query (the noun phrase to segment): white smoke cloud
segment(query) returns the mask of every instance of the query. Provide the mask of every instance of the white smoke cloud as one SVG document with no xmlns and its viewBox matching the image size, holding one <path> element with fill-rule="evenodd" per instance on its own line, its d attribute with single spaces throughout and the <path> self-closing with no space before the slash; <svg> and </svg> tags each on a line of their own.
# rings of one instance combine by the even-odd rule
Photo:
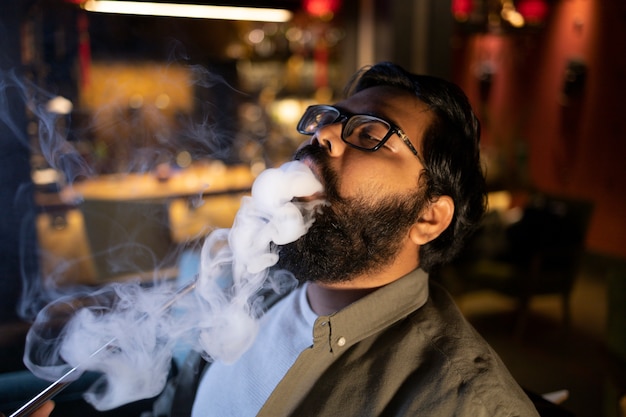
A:
<svg viewBox="0 0 626 417">
<path fill-rule="evenodd" d="M 206 311 L 200 336 L 201 347 L 211 357 L 232 363 L 249 347 L 256 335 L 260 301 L 253 298 L 266 282 L 268 277 L 268 269 L 278 261 L 278 254 L 270 251 L 270 243 L 283 244 L 295 241 L 306 232 L 313 221 L 313 213 L 322 200 L 297 203 L 290 201 L 295 197 L 311 196 L 322 191 L 322 186 L 315 178 L 307 166 L 297 161 L 284 164 L 280 169 L 265 170 L 253 184 L 251 197 L 244 198 L 228 237 L 228 245 L 217 245 L 220 249 L 214 256 L 210 252 L 216 245 L 211 240 L 203 249 L 201 272 L 197 292 L 203 299 L 202 308 Z M 224 282 L 223 275 L 214 272 L 231 265 L 232 269 L 226 277 L 232 277 L 232 282 Z M 286 284 L 274 282 L 269 284 L 276 288 Z M 225 285 L 228 291 L 220 293 L 219 288 Z"/>
<path fill-rule="evenodd" d="M 74 368 L 79 370 L 74 377 L 87 370 L 100 371 L 104 375 L 86 394 L 85 398 L 99 410 L 111 409 L 136 400 L 153 397 L 164 388 L 175 345 L 183 340 L 210 360 L 233 362 L 251 345 L 258 331 L 258 320 L 263 312 L 261 292 L 267 288 L 281 293 L 295 287 L 296 280 L 288 273 L 269 273 L 269 268 L 277 263 L 278 255 L 270 243 L 283 244 L 295 241 L 307 231 L 324 200 L 301 201 L 296 197 L 319 196 L 324 188 L 305 164 L 293 160 L 278 168 L 265 170 L 254 182 L 251 197 L 245 197 L 231 229 L 218 229 L 208 236 L 202 248 L 200 272 L 195 284 L 195 291 L 177 301 L 174 314 L 168 314 L 175 291 L 170 285 L 158 285 L 148 288 L 132 283 L 110 285 L 94 294 L 65 298 L 42 310 L 27 337 L 25 364 L 35 375 L 53 382 Z"/>
</svg>

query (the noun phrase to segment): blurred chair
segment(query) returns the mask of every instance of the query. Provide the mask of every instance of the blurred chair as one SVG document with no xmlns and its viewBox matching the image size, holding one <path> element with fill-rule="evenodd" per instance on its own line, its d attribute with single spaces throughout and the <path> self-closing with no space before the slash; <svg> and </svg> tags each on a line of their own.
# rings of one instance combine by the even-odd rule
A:
<svg viewBox="0 0 626 417">
<path fill-rule="evenodd" d="M 177 251 L 171 235 L 169 216 L 169 202 L 163 199 L 147 200 L 102 200 L 88 199 L 81 203 L 80 208 L 82 212 L 87 236 L 98 281 L 124 280 L 135 278 L 145 281 L 174 278 L 177 274 Z"/>
<path fill-rule="evenodd" d="M 467 249 L 453 266 L 456 275 L 461 282 L 465 291 L 488 289 L 516 298 L 519 307 L 515 332 L 518 336 L 522 334 L 529 311 L 530 300 L 534 295 L 551 294 L 560 295 L 562 300 L 562 313 L 564 324 L 569 325 L 570 319 L 570 294 L 579 271 L 580 264 L 585 248 L 585 240 L 593 208 L 592 202 L 537 193 L 531 196 L 519 220 L 509 225 L 498 223 L 498 214 L 492 212 L 485 219 L 482 229 L 474 236 Z"/>
</svg>

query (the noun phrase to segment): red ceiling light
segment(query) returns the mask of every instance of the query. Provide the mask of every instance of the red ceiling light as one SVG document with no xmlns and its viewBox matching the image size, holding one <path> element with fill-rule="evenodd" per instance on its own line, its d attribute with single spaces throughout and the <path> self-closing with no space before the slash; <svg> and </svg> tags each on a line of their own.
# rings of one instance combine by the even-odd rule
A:
<svg viewBox="0 0 626 417">
<path fill-rule="evenodd" d="M 473 0 L 453 0 L 451 7 L 452 13 L 455 19 L 459 21 L 466 21 L 473 10 L 474 7 Z"/>
<path fill-rule="evenodd" d="M 303 0 L 303 9 L 310 15 L 318 17 L 325 17 L 334 15 L 339 9 L 341 1 L 339 0 Z"/>
<path fill-rule="evenodd" d="M 549 7 L 545 0 L 519 0 L 516 4 L 516 9 L 523 17 L 527 22 L 531 24 L 535 24 L 544 22 L 547 16 L 549 11 Z"/>
</svg>

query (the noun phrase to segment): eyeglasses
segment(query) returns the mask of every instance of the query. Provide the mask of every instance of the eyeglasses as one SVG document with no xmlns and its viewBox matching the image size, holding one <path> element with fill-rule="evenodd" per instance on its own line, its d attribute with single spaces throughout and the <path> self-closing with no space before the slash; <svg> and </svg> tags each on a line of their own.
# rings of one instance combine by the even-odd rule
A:
<svg viewBox="0 0 626 417">
<path fill-rule="evenodd" d="M 398 135 L 416 157 L 421 160 L 418 152 L 412 144 L 406 134 L 398 127 L 387 121 L 377 117 L 369 115 L 351 114 L 332 106 L 324 105 L 314 105 L 308 107 L 297 125 L 297 131 L 302 134 L 307 135 L 313 135 L 319 129 L 325 126 L 337 123 L 342 123 L 342 128 L 341 137 L 343 141 L 352 147 L 360 150 L 372 152 L 376 151 L 381 148 L 394 133 Z"/>
</svg>

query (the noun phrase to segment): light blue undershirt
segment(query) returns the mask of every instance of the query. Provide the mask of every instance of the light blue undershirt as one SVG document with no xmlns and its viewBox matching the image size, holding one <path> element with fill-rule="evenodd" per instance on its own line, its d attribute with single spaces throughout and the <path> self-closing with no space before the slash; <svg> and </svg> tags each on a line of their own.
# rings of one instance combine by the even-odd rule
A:
<svg viewBox="0 0 626 417">
<path fill-rule="evenodd" d="M 237 417 L 256 416 L 267 399 L 302 351 L 312 345 L 312 329 L 317 316 L 311 309 L 306 298 L 306 284 L 294 291 L 274 306 L 263 316 L 259 333 L 252 347 L 233 364 L 225 364 L 217 361 L 210 366 L 200 383 L 192 411 L 192 417 L 208 417 L 212 416 L 223 417 Z"/>
</svg>

